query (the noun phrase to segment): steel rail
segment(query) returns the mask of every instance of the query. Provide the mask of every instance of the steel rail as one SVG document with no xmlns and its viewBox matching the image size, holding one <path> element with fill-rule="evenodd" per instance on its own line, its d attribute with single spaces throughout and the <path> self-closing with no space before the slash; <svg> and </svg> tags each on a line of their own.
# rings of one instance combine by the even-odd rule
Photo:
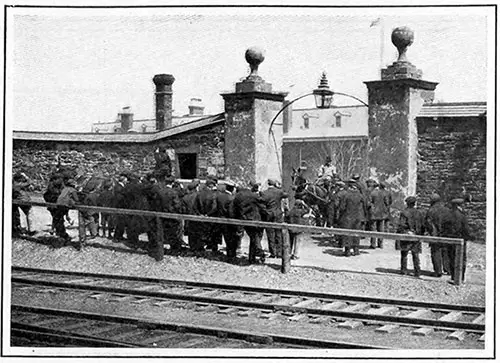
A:
<svg viewBox="0 0 500 363">
<path fill-rule="evenodd" d="M 45 342 L 49 341 L 51 346 L 55 346 L 54 343 L 60 343 L 57 346 L 75 345 L 89 347 L 102 347 L 131 348 L 146 347 L 148 346 L 138 344 L 115 341 L 108 339 L 97 338 L 90 335 L 71 333 L 59 329 L 47 328 L 29 324 L 13 322 L 11 325 L 11 337 L 23 338 L 31 340 Z"/>
<path fill-rule="evenodd" d="M 266 288 L 237 285 L 231 285 L 201 282 L 195 281 L 149 278 L 150 277 L 129 276 L 71 271 L 54 270 L 33 268 L 29 267 L 12 266 L 12 272 L 24 272 L 84 277 L 89 278 L 98 278 L 140 282 L 156 284 L 181 285 L 191 287 L 209 288 L 247 292 L 253 292 L 276 295 L 303 296 L 303 297 L 324 299 L 341 300 L 357 302 L 367 302 L 375 304 L 397 305 L 403 307 L 425 308 L 433 310 L 442 310 L 484 313 L 486 307 L 471 305 L 457 305 L 432 302 L 394 299 L 362 296 L 356 295 L 346 295 L 316 292 Z M 12 276 L 12 282 L 25 282 L 18 277 Z"/>
<path fill-rule="evenodd" d="M 33 284 L 54 287 L 71 289 L 119 294 L 162 299 L 169 299 L 210 304 L 226 307 L 239 307 L 269 311 L 289 311 L 313 315 L 324 315 L 339 318 L 345 318 L 376 323 L 395 323 L 407 326 L 420 327 L 434 327 L 447 330 L 462 330 L 475 333 L 484 333 L 485 329 L 484 324 L 469 322 L 453 321 L 378 314 L 352 311 L 344 311 L 340 309 L 334 309 L 330 310 L 318 308 L 298 307 L 277 303 L 227 299 L 220 297 L 199 296 L 194 294 L 173 293 L 164 291 L 145 291 L 141 289 L 135 290 L 123 287 L 105 286 L 97 286 L 89 284 L 83 284 L 41 280 L 26 278 L 19 278 L 13 277 L 12 282 L 14 283 Z M 362 298 L 356 301 L 363 303 L 374 303 L 368 298 Z M 234 289 L 221 288 L 221 293 L 234 292 Z M 345 298 L 337 298 L 332 300 L 347 302 L 353 302 Z M 404 308 L 411 307 L 416 307 L 410 304 L 403 305 Z M 431 310 L 428 306 L 418 306 Z M 441 307 L 441 311 L 450 311 Z M 176 286 L 167 286 L 167 288 L 173 288 Z M 283 293 L 280 297 L 286 297 Z M 400 307 L 398 304 L 390 304 Z M 265 295 L 273 296 L 269 293 Z M 294 296 L 304 296 L 299 294 Z M 465 311 L 461 309 L 458 311 Z"/>
<path fill-rule="evenodd" d="M 290 336 L 273 334 L 261 334 L 249 331 L 228 329 L 224 328 L 209 327 L 201 325 L 185 324 L 180 323 L 159 321 L 114 315 L 92 313 L 73 310 L 56 309 L 14 304 L 10 309 L 17 312 L 27 312 L 68 317 L 135 325 L 139 328 L 173 331 L 181 333 L 189 333 L 206 335 L 221 338 L 228 338 L 242 340 L 266 345 L 279 344 L 293 344 L 294 346 L 332 348 L 339 349 L 388 349 L 388 347 L 363 344 L 352 343 L 341 341 L 320 340 Z"/>
</svg>

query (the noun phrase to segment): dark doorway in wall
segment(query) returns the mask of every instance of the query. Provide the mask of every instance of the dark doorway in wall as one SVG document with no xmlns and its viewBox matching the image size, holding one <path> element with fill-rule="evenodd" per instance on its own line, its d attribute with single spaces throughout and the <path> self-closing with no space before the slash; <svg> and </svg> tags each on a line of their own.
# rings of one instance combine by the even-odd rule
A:
<svg viewBox="0 0 500 363">
<path fill-rule="evenodd" d="M 178 153 L 178 158 L 180 177 L 182 179 L 193 179 L 197 177 L 197 153 Z"/>
</svg>

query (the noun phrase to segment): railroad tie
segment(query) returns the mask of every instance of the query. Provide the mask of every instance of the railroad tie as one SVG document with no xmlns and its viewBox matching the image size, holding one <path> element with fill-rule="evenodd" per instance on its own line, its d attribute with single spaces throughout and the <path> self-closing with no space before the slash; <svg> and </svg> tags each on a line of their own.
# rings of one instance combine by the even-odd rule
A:
<svg viewBox="0 0 500 363">
<path fill-rule="evenodd" d="M 201 292 L 196 294 L 196 296 L 201 297 L 214 297 L 220 294 L 220 291 L 216 290 L 202 290 Z"/>
<path fill-rule="evenodd" d="M 137 335 L 137 336 L 145 334 L 144 333 L 144 331 L 142 331 L 134 326 L 129 328 L 131 329 L 117 335 L 115 335 L 111 338 L 114 340 L 120 341 L 121 340 L 125 340 L 129 339 L 133 341 L 134 340 L 129 338 L 131 338 Z"/>
<path fill-rule="evenodd" d="M 399 325 L 388 324 L 390 325 L 385 325 L 376 329 L 375 331 L 381 333 L 386 333 L 386 334 L 395 332 L 399 327 Z"/>
<path fill-rule="evenodd" d="M 137 289 L 137 290 L 142 291 L 149 291 L 153 290 L 160 289 L 163 287 L 159 285 L 145 285 L 147 286 L 142 286 L 138 288 Z"/>
<path fill-rule="evenodd" d="M 36 324 L 38 325 L 42 325 L 43 326 L 57 324 L 55 325 L 60 326 L 63 322 L 67 320 L 67 318 L 63 317 L 57 317 L 53 318 L 37 322 Z"/>
<path fill-rule="evenodd" d="M 412 335 L 421 336 L 426 336 L 430 334 L 434 331 L 434 329 L 429 327 L 424 327 L 417 329 L 411 332 Z"/>
<path fill-rule="evenodd" d="M 324 324 L 330 322 L 332 319 L 330 317 L 326 316 L 316 316 L 312 318 L 311 318 L 310 322 L 314 324 Z"/>
<path fill-rule="evenodd" d="M 278 303 L 285 305 L 294 306 L 298 303 L 302 302 L 303 300 L 303 299 L 299 297 L 300 298 L 294 297 L 282 297 L 283 301 L 281 301 Z"/>
<path fill-rule="evenodd" d="M 306 300 L 302 300 L 302 301 L 297 303 L 293 305 L 293 307 L 304 308 L 310 307 L 311 306 L 318 302 L 317 301 L 316 299 L 310 299 Z"/>
<path fill-rule="evenodd" d="M 364 303 L 359 303 L 361 304 L 356 304 L 348 305 L 346 308 L 342 309 L 342 312 L 357 312 L 364 309 L 369 306 L 368 304 Z"/>
<path fill-rule="evenodd" d="M 61 328 L 66 331 L 71 331 L 77 329 L 85 328 L 87 329 L 91 327 L 91 326 L 96 323 L 93 321 L 81 321 L 83 322 L 78 322 L 70 325 L 62 326 Z"/>
<path fill-rule="evenodd" d="M 200 304 L 198 303 L 196 308 L 195 309 L 196 311 L 207 312 L 214 312 L 219 311 L 219 308 L 217 306 L 210 304 Z"/>
<path fill-rule="evenodd" d="M 142 304 L 148 302 L 149 302 L 153 299 L 147 298 L 141 298 L 143 299 L 139 299 L 131 302 L 134 304 Z"/>
<path fill-rule="evenodd" d="M 175 348 L 191 348 L 202 347 L 206 345 L 209 341 L 213 339 L 214 338 L 206 337 L 194 337 L 189 339 L 178 343 Z"/>
<path fill-rule="evenodd" d="M 107 294 L 95 294 L 88 297 L 98 300 L 100 300 L 107 299 L 105 298 L 110 295 Z"/>
<path fill-rule="evenodd" d="M 233 307 L 228 307 L 230 308 L 224 308 L 219 310 L 218 313 L 221 314 L 227 314 L 227 315 L 235 313 L 239 310 L 238 309 Z"/>
<path fill-rule="evenodd" d="M 243 316 L 244 317 L 258 315 L 260 312 L 254 309 L 243 309 L 245 310 L 240 310 L 237 315 L 239 316 Z"/>
<path fill-rule="evenodd" d="M 307 315 L 303 314 L 296 314 L 288 318 L 289 321 L 298 321 L 303 320 L 307 318 Z"/>
<path fill-rule="evenodd" d="M 462 312 L 456 311 L 452 312 L 451 312 L 439 318 L 438 320 L 443 321 L 451 322 L 452 321 L 456 321 L 460 319 L 463 315 Z"/>
<path fill-rule="evenodd" d="M 336 310 L 345 306 L 346 305 L 344 302 L 340 301 L 335 301 L 333 302 L 332 302 L 322 306 L 320 306 L 321 309 L 328 310 Z"/>
<path fill-rule="evenodd" d="M 257 302 L 265 304 L 272 303 L 280 299 L 280 297 L 276 295 L 268 296 L 270 295 L 265 295 L 263 296 L 257 300 L 255 301 Z"/>
<path fill-rule="evenodd" d="M 343 322 L 338 325 L 339 328 L 347 329 L 352 330 L 357 328 L 364 325 L 363 324 L 363 323 L 359 321 L 348 320 L 348 321 Z"/>
<path fill-rule="evenodd" d="M 466 333 L 466 332 L 462 330 L 458 330 L 447 336 L 446 339 L 453 340 L 463 341 L 465 337 Z"/>
<path fill-rule="evenodd" d="M 485 316 L 484 314 L 480 314 L 479 316 L 475 318 L 472 322 L 474 324 L 484 324 L 485 322 Z"/>
<path fill-rule="evenodd" d="M 418 319 L 416 318 L 421 318 L 426 315 L 427 315 L 429 311 L 425 309 L 418 309 L 420 310 L 416 310 L 410 313 L 405 316 L 407 318 L 412 318 Z"/>
<path fill-rule="evenodd" d="M 130 296 L 118 295 L 113 295 L 106 301 L 113 302 L 124 302 L 128 300 L 131 300 L 135 297 Z"/>
<path fill-rule="evenodd" d="M 158 306 L 170 306 L 174 304 L 173 301 L 169 300 L 158 300 L 158 301 L 153 304 L 153 305 Z"/>
<path fill-rule="evenodd" d="M 280 315 L 279 313 L 271 312 L 267 312 L 262 314 L 259 316 L 261 319 L 273 320 L 277 319 Z"/>
<path fill-rule="evenodd" d="M 159 346 L 158 345 L 157 343 L 170 338 L 173 336 L 177 336 L 179 334 L 177 333 L 170 333 L 163 331 L 159 331 L 157 334 L 144 340 L 139 341 L 143 345 Z"/>
<path fill-rule="evenodd" d="M 398 310 L 398 308 L 394 306 L 383 306 L 385 307 L 376 308 L 372 308 L 367 311 L 367 314 L 386 315 L 387 315 Z"/>
</svg>

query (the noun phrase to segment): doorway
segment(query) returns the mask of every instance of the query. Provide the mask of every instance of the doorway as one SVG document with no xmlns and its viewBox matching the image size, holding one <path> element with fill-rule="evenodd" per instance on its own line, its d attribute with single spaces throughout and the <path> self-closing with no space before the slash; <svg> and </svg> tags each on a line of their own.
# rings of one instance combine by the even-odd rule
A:
<svg viewBox="0 0 500 363">
<path fill-rule="evenodd" d="M 177 153 L 179 168 L 180 179 L 193 179 L 197 177 L 197 153 Z"/>
</svg>

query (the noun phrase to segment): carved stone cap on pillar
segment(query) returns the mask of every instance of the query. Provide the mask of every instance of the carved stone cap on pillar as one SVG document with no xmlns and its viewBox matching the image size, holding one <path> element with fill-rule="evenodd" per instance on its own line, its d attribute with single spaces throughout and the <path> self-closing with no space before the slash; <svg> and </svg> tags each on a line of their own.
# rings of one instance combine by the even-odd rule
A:
<svg viewBox="0 0 500 363">
<path fill-rule="evenodd" d="M 272 92 L 272 86 L 270 83 L 266 83 L 258 74 L 258 69 L 259 65 L 265 60 L 264 51 L 257 47 L 249 47 L 245 53 L 245 60 L 249 63 L 251 71 L 249 75 L 241 82 L 236 83 L 236 92 Z"/>
<path fill-rule="evenodd" d="M 416 68 L 412 63 L 407 60 L 406 53 L 407 49 L 414 42 L 414 33 L 410 28 L 402 26 L 394 29 L 391 36 L 392 43 L 395 45 L 399 53 L 398 59 L 391 65 L 386 68 L 381 70 L 381 79 L 385 80 L 404 79 L 408 78 L 417 79 L 422 79 L 422 71 Z"/>
<path fill-rule="evenodd" d="M 160 91 L 166 87 L 164 86 L 171 86 L 175 80 L 174 76 L 170 74 L 158 74 L 153 77 L 153 81 L 156 86 L 158 91 Z"/>
</svg>

